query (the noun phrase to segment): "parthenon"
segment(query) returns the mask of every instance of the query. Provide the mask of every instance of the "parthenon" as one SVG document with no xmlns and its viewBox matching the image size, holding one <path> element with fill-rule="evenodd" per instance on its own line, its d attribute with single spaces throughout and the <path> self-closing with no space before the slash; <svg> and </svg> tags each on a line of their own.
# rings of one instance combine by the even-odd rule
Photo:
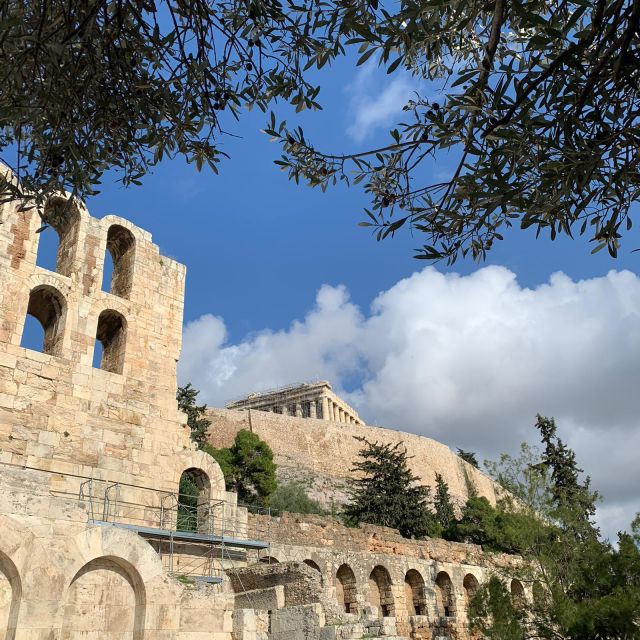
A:
<svg viewBox="0 0 640 640">
<path fill-rule="evenodd" d="M 252 393 L 241 399 L 226 404 L 226 409 L 245 410 L 251 409 L 304 418 L 314 418 L 343 423 L 361 425 L 365 424 L 355 410 L 334 393 L 329 381 L 316 381 L 318 382 L 297 384 L 259 393 Z"/>
</svg>

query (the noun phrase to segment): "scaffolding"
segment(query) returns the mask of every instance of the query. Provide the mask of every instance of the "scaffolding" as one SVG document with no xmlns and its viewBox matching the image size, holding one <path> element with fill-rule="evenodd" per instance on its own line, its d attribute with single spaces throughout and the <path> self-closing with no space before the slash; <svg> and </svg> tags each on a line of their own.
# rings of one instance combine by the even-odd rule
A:
<svg viewBox="0 0 640 640">
<path fill-rule="evenodd" d="M 226 571 L 251 561 L 260 561 L 262 551 L 270 557 L 267 524 L 264 531 L 253 531 L 253 536 L 258 532 L 262 539 L 249 539 L 247 509 L 255 513 L 269 514 L 269 508 L 246 507 L 224 500 L 199 496 L 195 505 L 191 504 L 193 496 L 141 486 L 3 463 L 0 467 L 6 466 L 48 475 L 46 495 L 74 503 L 86 511 L 88 523 L 95 526 L 122 528 L 136 533 L 150 544 L 158 553 L 167 572 L 185 582 L 203 581 L 214 584 L 222 583 Z"/>
</svg>

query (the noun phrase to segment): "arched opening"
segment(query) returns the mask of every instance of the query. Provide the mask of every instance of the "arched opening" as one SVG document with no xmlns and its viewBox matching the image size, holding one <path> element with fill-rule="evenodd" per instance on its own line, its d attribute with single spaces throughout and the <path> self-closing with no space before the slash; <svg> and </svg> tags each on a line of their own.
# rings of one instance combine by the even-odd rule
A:
<svg viewBox="0 0 640 640">
<path fill-rule="evenodd" d="M 21 596 L 21 581 L 17 570 L 14 564 L 7 556 L 0 552 L 0 636 L 3 629 L 5 632 L 3 636 L 7 640 L 14 640 L 16 634 L 16 630 Z"/>
<path fill-rule="evenodd" d="M 510 591 L 514 605 L 519 608 L 523 608 L 525 604 L 525 593 L 524 588 L 521 582 L 516 579 L 512 579 L 510 586 Z"/>
<path fill-rule="evenodd" d="M 107 234 L 107 254 L 111 261 L 110 265 L 105 255 L 105 267 L 103 271 L 103 290 L 123 298 L 128 298 L 132 287 L 135 252 L 135 239 L 132 233 L 124 227 L 116 224 L 110 227 Z"/>
<path fill-rule="evenodd" d="M 343 564 L 338 569 L 336 575 L 336 598 L 339 605 L 344 609 L 345 613 L 357 613 L 357 592 L 356 579 L 353 571 L 348 564 Z"/>
<path fill-rule="evenodd" d="M 532 592 L 533 602 L 536 607 L 540 607 L 544 606 L 546 599 L 546 595 L 545 590 L 541 582 L 537 581 L 534 581 L 532 587 Z"/>
<path fill-rule="evenodd" d="M 212 522 L 210 515 L 210 499 L 211 487 L 208 475 L 200 469 L 191 468 L 184 471 L 181 475 L 179 486 L 177 517 L 177 530 L 184 531 L 206 533 L 209 526 Z"/>
<path fill-rule="evenodd" d="M 145 595 L 143 582 L 136 570 L 123 560 L 111 557 L 100 557 L 84 565 L 73 579 L 67 591 L 64 608 L 64 620 L 61 638 L 68 640 L 85 640 L 89 638 L 108 638 L 116 637 L 120 640 L 141 640 L 144 634 L 145 614 Z"/>
<path fill-rule="evenodd" d="M 272 556 L 268 555 L 260 558 L 260 562 L 264 564 L 279 564 L 279 560 Z"/>
<path fill-rule="evenodd" d="M 412 569 L 407 572 L 404 580 L 405 592 L 405 598 L 408 615 L 426 615 L 427 613 L 425 589 L 425 585 L 423 577 L 417 570 Z"/>
<path fill-rule="evenodd" d="M 96 335 L 96 341 L 101 344 L 94 349 L 94 355 L 93 366 L 113 373 L 121 374 L 123 372 L 126 342 L 127 327 L 125 318 L 119 313 L 113 310 L 103 310 L 98 319 Z"/>
<path fill-rule="evenodd" d="M 62 351 L 64 325 L 66 314 L 66 301 L 60 292 L 52 286 L 46 285 L 36 286 L 30 293 L 27 309 L 27 317 L 32 317 L 39 323 L 40 329 L 32 322 L 25 322 L 20 346 L 52 355 L 60 355 Z"/>
<path fill-rule="evenodd" d="M 321 572 L 321 570 L 318 564 L 312 560 L 310 559 L 306 559 L 303 563 L 319 572 Z"/>
<path fill-rule="evenodd" d="M 52 198 L 47 204 L 45 211 L 46 224 L 39 233 L 38 248 L 36 259 L 36 265 L 51 271 L 55 271 L 67 277 L 71 275 L 73 270 L 74 249 L 77 243 L 80 217 L 72 200 L 61 198 Z"/>
<path fill-rule="evenodd" d="M 446 572 L 442 571 L 437 574 L 435 584 L 436 602 L 438 614 L 445 617 L 451 617 L 455 615 L 454 601 L 453 596 L 453 586 L 449 576 Z"/>
<path fill-rule="evenodd" d="M 391 580 L 388 571 L 383 567 L 378 564 L 372 571 L 369 577 L 369 603 L 378 608 L 379 617 L 387 617 L 396 615 L 391 587 Z"/>
<path fill-rule="evenodd" d="M 463 582 L 463 586 L 467 607 L 474 596 L 477 592 L 479 587 L 479 583 L 476 577 L 472 574 L 467 574 L 464 578 Z"/>
</svg>

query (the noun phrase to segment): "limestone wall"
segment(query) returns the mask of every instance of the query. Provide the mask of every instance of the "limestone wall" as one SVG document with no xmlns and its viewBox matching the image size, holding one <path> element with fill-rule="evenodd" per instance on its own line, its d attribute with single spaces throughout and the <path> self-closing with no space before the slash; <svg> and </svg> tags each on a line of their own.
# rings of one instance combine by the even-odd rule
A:
<svg viewBox="0 0 640 640">
<path fill-rule="evenodd" d="M 209 408 L 207 414 L 212 423 L 208 440 L 216 447 L 230 446 L 238 430 L 243 428 L 253 431 L 268 443 L 274 452 L 280 478 L 296 478 L 311 483 L 311 495 L 327 504 L 333 499 L 339 502 L 344 500 L 345 481 L 362 445 L 354 436 L 364 436 L 370 440 L 386 443 L 403 442 L 411 459 L 408 464 L 425 485 L 435 487 L 435 472 L 442 474 L 449 486 L 452 495 L 460 504 L 468 498 L 467 477 L 477 493 L 495 503 L 496 489 L 492 480 L 458 457 L 446 446 L 432 439 L 386 428 L 337 423 L 308 418 L 304 419 L 255 410 L 243 411 Z"/>
<path fill-rule="evenodd" d="M 203 454 L 195 452 L 186 425 L 186 417 L 178 411 L 176 400 L 176 365 L 181 345 L 185 267 L 160 254 L 149 233 L 114 215 L 95 220 L 79 202 L 70 210 L 67 226 L 58 228 L 61 239 L 56 272 L 36 266 L 38 245 L 44 234 L 36 232 L 42 223 L 35 209 L 20 212 L 13 205 L 0 206 L 0 462 L 176 492 L 181 472 L 190 467 L 203 468 L 210 480 L 212 496 L 223 496 L 224 482 L 218 466 Z M 28 312 L 47 326 L 43 353 L 20 347 L 25 320 Z M 109 249 L 118 257 L 110 292 L 101 291 L 105 256 Z M 110 345 L 103 369 L 92 366 L 95 346 L 103 339 Z M 52 228 L 42 233 L 56 234 Z"/>
<path fill-rule="evenodd" d="M 321 579 L 321 602 L 325 609 L 328 623 L 362 622 L 362 618 L 395 618 L 397 635 L 418 638 L 431 638 L 435 636 L 468 638 L 467 617 L 468 603 L 476 588 L 495 573 L 508 584 L 513 580 L 518 580 L 521 569 L 519 558 L 504 554 L 486 553 L 477 545 L 453 543 L 438 539 L 422 540 L 408 540 L 392 529 L 368 525 L 357 528 L 348 528 L 329 518 L 286 514 L 279 518 L 271 518 L 268 526 L 272 561 L 305 563 L 317 571 Z M 249 515 L 249 525 L 264 530 L 266 517 Z M 532 597 L 526 582 L 524 588 L 528 598 Z"/>
</svg>

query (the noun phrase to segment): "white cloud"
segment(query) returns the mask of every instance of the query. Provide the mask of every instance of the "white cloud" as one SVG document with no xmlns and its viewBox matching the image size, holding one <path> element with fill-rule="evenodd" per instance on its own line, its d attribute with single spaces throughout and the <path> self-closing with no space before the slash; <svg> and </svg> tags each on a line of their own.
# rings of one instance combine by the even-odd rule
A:
<svg viewBox="0 0 640 640">
<path fill-rule="evenodd" d="M 351 96 L 349 107 L 349 125 L 346 132 L 356 141 L 360 143 L 378 128 L 388 126 L 394 122 L 394 117 L 402 112 L 402 107 L 406 104 L 418 87 L 418 82 L 409 75 L 401 71 L 397 71 L 391 78 L 373 62 L 368 62 L 358 72 L 353 83 L 347 88 Z"/>
<path fill-rule="evenodd" d="M 401 281 L 377 297 L 365 315 L 350 300 L 345 287 L 323 286 L 318 293 L 315 307 L 284 331 L 263 331 L 235 344 L 226 344 L 223 320 L 208 314 L 186 326 L 180 372 L 181 381 L 191 380 L 210 404 L 221 406 L 231 397 L 287 383 L 318 378 L 328 378 L 368 422 L 423 434 L 495 459 L 502 451 L 513 451 L 521 440 L 536 441 L 532 428 L 536 412 L 556 416 L 561 436 L 576 450 L 579 461 L 607 500 L 598 515 L 607 536 L 626 526 L 640 505 L 636 487 L 640 484 L 638 406 L 636 399 L 640 376 L 640 278 L 629 272 L 610 272 L 608 276 L 575 282 L 562 274 L 554 274 L 549 282 L 534 289 L 521 288 L 514 274 L 502 267 L 486 267 L 468 276 L 444 275 L 430 267 Z M 346 394 L 344 387 L 354 379 L 360 382 Z"/>
</svg>

